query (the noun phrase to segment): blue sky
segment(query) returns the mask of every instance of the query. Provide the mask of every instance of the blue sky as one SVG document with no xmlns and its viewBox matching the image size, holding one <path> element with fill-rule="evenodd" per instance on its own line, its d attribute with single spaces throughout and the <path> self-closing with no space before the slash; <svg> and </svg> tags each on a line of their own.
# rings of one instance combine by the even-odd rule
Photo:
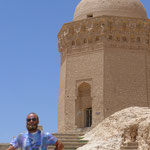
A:
<svg viewBox="0 0 150 150">
<path fill-rule="evenodd" d="M 0 3 L 0 143 L 10 142 L 11 138 L 26 130 L 25 123 L 26 115 L 31 112 L 35 112 L 39 115 L 40 123 L 44 128 L 44 130 L 51 132 L 57 132 L 57 113 L 58 103 L 59 81 L 60 55 L 58 51 L 58 44 L 57 35 L 63 24 L 72 21 L 76 5 L 81 1 L 79 0 L 54 0 L 56 1 L 48 0 L 1 0 Z M 141 0 L 147 11 L 148 16 L 150 19 L 150 0 Z"/>
</svg>

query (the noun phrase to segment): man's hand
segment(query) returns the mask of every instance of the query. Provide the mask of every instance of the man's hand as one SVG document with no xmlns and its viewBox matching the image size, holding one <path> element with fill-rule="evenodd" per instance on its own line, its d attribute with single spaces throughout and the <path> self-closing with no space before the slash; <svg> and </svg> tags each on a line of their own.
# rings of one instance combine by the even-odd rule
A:
<svg viewBox="0 0 150 150">
<path fill-rule="evenodd" d="M 58 140 L 55 145 L 56 146 L 55 150 L 62 150 L 64 147 L 65 146 L 61 143 L 62 142 Z"/>
<path fill-rule="evenodd" d="M 16 150 L 11 144 L 7 150 Z"/>
</svg>

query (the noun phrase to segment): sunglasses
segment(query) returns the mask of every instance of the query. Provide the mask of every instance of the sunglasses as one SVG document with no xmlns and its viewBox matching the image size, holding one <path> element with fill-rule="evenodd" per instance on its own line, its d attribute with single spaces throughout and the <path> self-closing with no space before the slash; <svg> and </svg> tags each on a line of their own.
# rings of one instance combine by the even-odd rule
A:
<svg viewBox="0 0 150 150">
<path fill-rule="evenodd" d="M 38 120 L 35 118 L 28 118 L 27 121 L 28 122 L 32 121 L 31 120 L 35 122 L 36 121 Z"/>
</svg>

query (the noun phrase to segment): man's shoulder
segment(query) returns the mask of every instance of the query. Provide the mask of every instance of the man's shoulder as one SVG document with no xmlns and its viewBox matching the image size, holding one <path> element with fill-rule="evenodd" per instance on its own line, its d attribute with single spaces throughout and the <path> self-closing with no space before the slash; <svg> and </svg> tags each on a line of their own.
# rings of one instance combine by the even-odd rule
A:
<svg viewBox="0 0 150 150">
<path fill-rule="evenodd" d="M 27 133 L 25 132 L 20 133 L 18 134 L 18 138 L 26 137 L 27 135 Z"/>
<path fill-rule="evenodd" d="M 41 131 L 41 135 L 44 137 L 48 137 L 53 136 L 51 133 L 47 132 Z"/>
<path fill-rule="evenodd" d="M 24 133 L 19 133 L 18 135 L 13 137 L 12 142 L 17 141 L 22 141 L 26 136 L 26 134 Z"/>
<path fill-rule="evenodd" d="M 46 142 L 52 145 L 54 145 L 56 142 L 57 140 L 58 139 L 54 137 L 51 133 L 47 132 L 43 132 L 43 134 L 41 131 L 41 133 L 43 140 L 48 141 Z"/>
</svg>

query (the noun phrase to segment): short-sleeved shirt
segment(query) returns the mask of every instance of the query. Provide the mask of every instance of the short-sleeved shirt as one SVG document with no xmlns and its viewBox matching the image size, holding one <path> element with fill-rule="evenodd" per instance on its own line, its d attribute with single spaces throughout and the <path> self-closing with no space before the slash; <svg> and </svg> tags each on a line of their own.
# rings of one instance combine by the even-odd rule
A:
<svg viewBox="0 0 150 150">
<path fill-rule="evenodd" d="M 26 133 L 19 134 L 18 137 L 14 138 L 11 142 L 10 144 L 15 148 L 15 149 L 20 148 L 23 150 L 47 150 L 47 146 L 49 145 L 53 145 L 55 144 L 57 140 L 58 139 L 54 137 L 54 136 L 49 133 L 44 133 L 43 131 L 37 130 L 37 132 L 33 133 L 26 132 Z"/>
</svg>

